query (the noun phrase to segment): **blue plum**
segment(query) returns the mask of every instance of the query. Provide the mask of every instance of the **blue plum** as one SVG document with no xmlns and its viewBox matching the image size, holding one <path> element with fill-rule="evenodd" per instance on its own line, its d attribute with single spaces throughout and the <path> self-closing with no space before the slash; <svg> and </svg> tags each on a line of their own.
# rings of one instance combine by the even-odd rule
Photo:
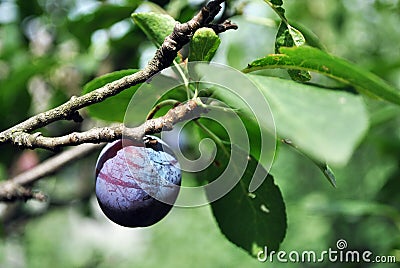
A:
<svg viewBox="0 0 400 268">
<path fill-rule="evenodd" d="M 109 219 L 118 224 L 127 227 L 144 227 L 152 225 L 156 223 L 165 217 L 171 209 L 178 195 L 181 182 L 181 171 L 178 162 L 170 148 L 159 138 L 152 136 L 146 136 L 144 143 L 134 143 L 128 139 L 120 140 L 107 144 L 101 152 L 96 164 L 96 179 L 95 190 L 98 202 L 103 212 Z"/>
</svg>

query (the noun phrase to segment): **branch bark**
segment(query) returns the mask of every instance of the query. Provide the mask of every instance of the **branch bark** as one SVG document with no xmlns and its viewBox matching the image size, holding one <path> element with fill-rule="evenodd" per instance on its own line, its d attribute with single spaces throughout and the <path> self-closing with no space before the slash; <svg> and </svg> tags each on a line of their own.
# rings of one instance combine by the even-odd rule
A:
<svg viewBox="0 0 400 268">
<path fill-rule="evenodd" d="M 30 148 L 41 148 L 55 151 L 62 147 L 87 143 L 92 143 L 109 142 L 126 137 L 136 141 L 141 142 L 144 135 L 158 133 L 164 130 L 165 131 L 171 130 L 176 123 L 186 120 L 194 119 L 203 113 L 207 112 L 207 109 L 200 105 L 201 101 L 199 100 L 189 100 L 188 102 L 179 105 L 174 108 L 169 110 L 164 116 L 148 120 L 138 127 L 132 128 L 125 127 L 122 123 L 115 126 L 100 128 L 94 128 L 84 132 L 75 132 L 64 136 L 56 137 L 45 137 L 38 133 L 33 134 L 23 133 L 19 134 L 15 141 L 20 144 L 24 144 L 25 147 Z"/>
</svg>

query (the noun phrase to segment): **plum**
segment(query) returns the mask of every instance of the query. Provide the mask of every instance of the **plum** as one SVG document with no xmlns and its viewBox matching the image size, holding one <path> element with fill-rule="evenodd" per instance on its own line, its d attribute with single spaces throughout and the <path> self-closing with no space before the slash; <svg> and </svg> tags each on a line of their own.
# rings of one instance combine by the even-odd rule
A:
<svg viewBox="0 0 400 268">
<path fill-rule="evenodd" d="M 156 223 L 165 217 L 171 209 L 178 195 L 181 182 L 181 171 L 178 162 L 170 148 L 159 138 L 152 136 L 145 136 L 145 141 L 142 143 L 133 142 L 128 139 L 120 140 L 107 144 L 101 152 L 96 164 L 96 177 L 95 190 L 98 202 L 105 215 L 112 221 L 120 225 L 127 227 L 144 227 L 152 225 Z"/>
</svg>

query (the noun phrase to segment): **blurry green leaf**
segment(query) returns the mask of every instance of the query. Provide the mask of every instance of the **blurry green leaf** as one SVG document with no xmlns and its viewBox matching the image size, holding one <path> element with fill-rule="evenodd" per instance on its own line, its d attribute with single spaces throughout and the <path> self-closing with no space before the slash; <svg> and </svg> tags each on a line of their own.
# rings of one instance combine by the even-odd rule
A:
<svg viewBox="0 0 400 268">
<path fill-rule="evenodd" d="M 149 39 L 158 47 L 160 47 L 166 37 L 173 32 L 174 27 L 177 22 L 171 16 L 164 14 L 160 14 L 152 12 L 148 12 L 144 13 L 133 13 L 132 18 L 138 27 L 139 26 Z"/>
<path fill-rule="evenodd" d="M 27 89 L 29 79 L 36 75 L 44 75 L 58 64 L 56 62 L 53 58 L 47 58 L 33 59 L 23 52 L 21 52 L 20 55 L 22 64 L 19 64 L 11 70 L 10 74 L 3 80 L 1 80 L 0 101 L 0 107 L 5 111 L 14 111 L 12 112 L 8 112 L 7 116 L 7 120 L 2 120 L 0 123 L 0 127 L 8 127 L 12 124 L 26 118 L 31 104 L 31 96 Z M 8 124 L 5 126 L 2 124 Z"/>
<path fill-rule="evenodd" d="M 189 61 L 211 61 L 215 54 L 221 42 L 220 38 L 216 34 L 212 29 L 208 28 L 201 28 L 196 31 L 190 43 Z"/>
<path fill-rule="evenodd" d="M 398 210 L 394 207 L 384 204 L 374 202 L 354 200 L 341 200 L 343 201 L 324 203 L 320 203 L 312 205 L 311 208 L 315 211 L 322 212 L 335 215 L 339 214 L 343 214 L 349 216 L 354 216 L 358 217 L 367 216 L 381 216 L 386 217 L 393 220 L 400 227 L 400 214 Z"/>
<path fill-rule="evenodd" d="M 251 137 L 252 141 L 250 146 L 252 155 L 267 168 L 269 156 L 264 152 L 273 151 L 273 143 L 269 141 L 274 135 L 275 126 L 278 137 L 290 139 L 299 149 L 303 153 L 310 157 L 323 163 L 342 165 L 348 161 L 354 150 L 368 129 L 368 119 L 363 100 L 360 96 L 340 91 L 330 91 L 307 85 L 301 84 L 288 80 L 262 76 L 248 75 L 264 96 L 256 97 L 260 106 L 263 102 L 262 97 L 268 102 L 272 115 L 268 113 L 268 107 L 252 106 L 251 108 L 238 97 L 223 88 L 217 88 L 212 96 L 237 111 L 239 115 L 246 123 L 246 131 L 257 136 Z M 258 158 L 259 153 L 254 145 L 259 144 L 259 134 L 268 148 L 263 148 L 263 153 L 262 159 Z M 257 121 L 254 116 L 253 112 L 257 112 Z M 252 97 L 256 96 L 258 92 L 253 92 Z M 256 108 L 261 110 L 254 110 Z"/>
<path fill-rule="evenodd" d="M 274 118 L 278 135 L 283 138 L 287 138 L 293 142 L 302 152 L 309 156 L 322 162 L 326 161 L 333 164 L 345 164 L 350 157 L 358 143 L 365 133 L 368 127 L 368 120 L 363 101 L 360 97 L 344 92 L 330 91 L 318 89 L 311 86 L 305 85 L 282 79 L 253 75 L 249 75 L 249 77 L 263 93 L 267 99 L 271 108 Z"/>
<path fill-rule="evenodd" d="M 124 119 L 125 113 L 132 96 L 140 86 L 142 84 L 138 84 L 123 91 L 117 95 L 111 97 L 100 103 L 93 104 L 87 108 L 89 114 L 93 117 L 108 121 L 113 121 L 122 122 Z M 85 85 L 82 93 L 85 94 L 116 80 L 128 75 L 130 75 L 139 71 L 135 69 L 130 69 L 128 70 L 123 70 L 110 73 L 100 77 L 96 78 Z"/>
<path fill-rule="evenodd" d="M 5 59 L 10 61 L 20 53 L 25 53 L 22 46 L 23 44 L 23 35 L 21 32 L 20 26 L 15 24 L 4 24 L 6 25 L 1 25 L 0 32 L 0 40 L 2 40 L 0 52 L 0 59 Z"/>
<path fill-rule="evenodd" d="M 136 5 L 125 6 L 105 4 L 101 5 L 93 12 L 86 14 L 68 22 L 67 23 L 68 30 L 75 36 L 84 47 L 89 47 L 91 42 L 91 34 L 99 29 L 103 29 L 108 28 L 114 24 L 122 20 L 129 18 L 130 14 L 135 10 L 142 1 L 137 0 L 139 1 L 135 1 Z"/>
<path fill-rule="evenodd" d="M 390 102 L 400 105 L 400 91 L 389 85 L 383 80 L 375 75 L 343 59 L 336 57 L 314 48 L 310 47 L 282 48 L 280 50 L 282 54 L 274 54 L 252 62 L 243 71 L 246 73 L 262 69 L 281 68 L 315 71 L 345 83 L 356 87 L 361 93 L 368 94 L 378 97 Z"/>
<path fill-rule="evenodd" d="M 211 207 L 215 218 L 222 233 L 233 243 L 247 251 L 251 256 L 256 257 L 258 252 L 263 250 L 266 245 L 269 250 L 277 250 L 285 237 L 287 225 L 285 205 L 279 188 L 274 183 L 273 177 L 266 172 L 263 168 L 261 171 L 266 178 L 262 185 L 254 192 L 248 192 L 249 186 L 258 163 L 254 158 L 250 157 L 239 149 L 232 146 L 236 153 L 240 152 L 245 161 L 247 161 L 247 166 L 241 179 L 231 191 L 221 198 L 211 203 Z M 208 179 L 214 177 L 224 171 L 229 160 L 227 155 L 219 147 L 216 158 L 220 164 L 209 167 L 206 171 Z M 236 157 L 231 159 L 233 168 L 236 166 L 236 161 L 241 162 Z M 224 148 L 229 151 L 229 146 Z M 210 192 L 206 192 L 208 197 Z"/>
</svg>

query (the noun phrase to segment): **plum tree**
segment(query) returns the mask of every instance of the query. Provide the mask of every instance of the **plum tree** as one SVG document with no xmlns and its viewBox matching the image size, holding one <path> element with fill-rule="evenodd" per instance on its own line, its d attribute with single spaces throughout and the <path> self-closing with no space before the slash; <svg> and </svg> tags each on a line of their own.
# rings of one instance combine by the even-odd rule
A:
<svg viewBox="0 0 400 268">
<path fill-rule="evenodd" d="M 172 151 L 161 139 L 153 136 L 146 136 L 144 143 L 134 142 L 128 139 L 121 139 L 108 144 L 104 147 L 99 156 L 96 165 L 96 179 L 95 190 L 98 202 L 102 210 L 107 217 L 114 222 L 120 225 L 128 227 L 143 227 L 153 225 L 165 217 L 171 209 L 178 195 L 181 182 L 181 172 L 179 164 Z"/>
</svg>

